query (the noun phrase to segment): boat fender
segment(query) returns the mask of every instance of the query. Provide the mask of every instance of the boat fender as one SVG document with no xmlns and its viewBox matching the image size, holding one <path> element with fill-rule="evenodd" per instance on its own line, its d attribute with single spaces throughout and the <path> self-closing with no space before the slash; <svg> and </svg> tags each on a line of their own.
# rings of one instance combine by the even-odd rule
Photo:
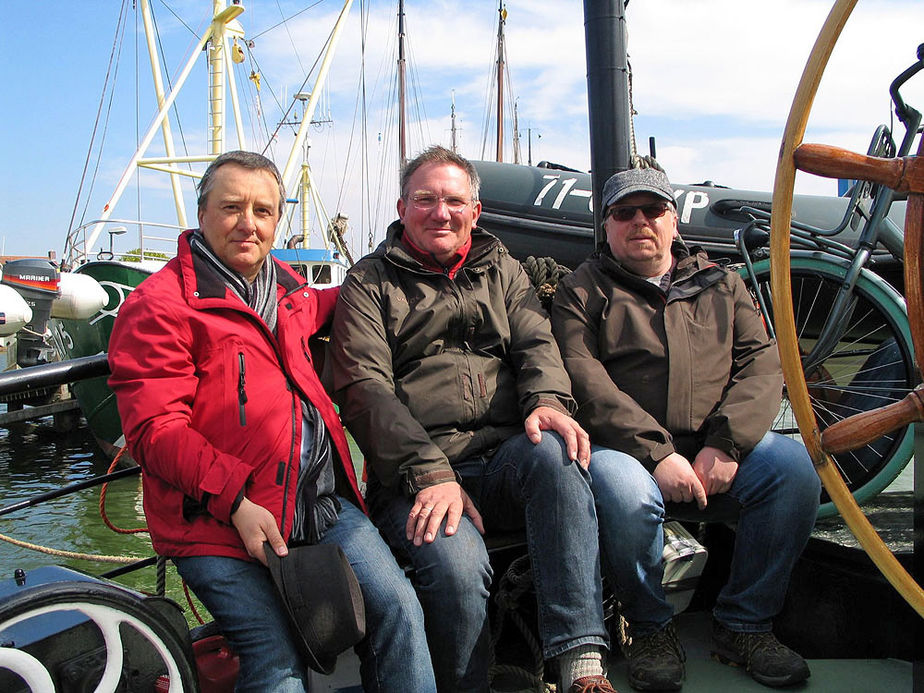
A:
<svg viewBox="0 0 924 693">
<path fill-rule="evenodd" d="M 82 320 L 89 318 L 98 312 L 108 303 L 109 297 L 102 285 L 94 278 L 86 274 L 66 272 L 61 272 L 59 286 L 60 295 L 53 300 L 51 308 L 51 317 L 63 319 Z"/>
<path fill-rule="evenodd" d="M 33 314 L 31 309 L 21 295 L 13 287 L 0 283 L 0 336 L 9 336 L 14 334 L 32 321 Z"/>
</svg>

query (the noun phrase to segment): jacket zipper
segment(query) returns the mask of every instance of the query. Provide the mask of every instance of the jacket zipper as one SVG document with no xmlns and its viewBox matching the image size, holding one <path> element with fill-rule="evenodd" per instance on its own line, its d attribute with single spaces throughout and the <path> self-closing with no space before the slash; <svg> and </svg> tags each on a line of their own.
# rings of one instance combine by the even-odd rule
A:
<svg viewBox="0 0 924 693">
<path fill-rule="evenodd" d="M 247 399 L 245 384 L 245 374 L 246 370 L 244 353 L 239 351 L 239 368 L 238 391 L 239 417 L 239 422 L 241 426 L 246 426 L 246 421 L 245 406 Z"/>
<path fill-rule="evenodd" d="M 277 475 L 277 484 L 280 476 L 280 472 L 284 464 L 285 468 L 283 479 L 283 501 L 280 522 L 280 531 L 285 538 L 286 519 L 288 502 L 288 490 L 290 482 L 290 474 L 294 457 L 296 453 L 296 432 L 298 424 L 297 418 L 300 414 L 297 396 L 291 382 L 287 379 L 286 387 L 291 392 L 291 433 L 289 457 L 287 464 L 280 460 Z"/>
</svg>

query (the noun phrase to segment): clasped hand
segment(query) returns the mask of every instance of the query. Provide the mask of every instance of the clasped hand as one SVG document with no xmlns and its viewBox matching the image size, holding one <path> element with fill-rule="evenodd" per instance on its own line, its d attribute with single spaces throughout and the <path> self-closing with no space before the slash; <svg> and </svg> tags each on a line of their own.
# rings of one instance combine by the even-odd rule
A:
<svg viewBox="0 0 924 693">
<path fill-rule="evenodd" d="M 675 452 L 662 459 L 655 468 L 653 474 L 665 501 L 676 502 L 690 502 L 695 500 L 700 510 L 707 506 L 707 496 L 727 492 L 732 485 L 738 469 L 738 464 L 728 455 L 719 449 L 707 446 L 701 449 L 692 464 L 682 455 Z"/>
</svg>

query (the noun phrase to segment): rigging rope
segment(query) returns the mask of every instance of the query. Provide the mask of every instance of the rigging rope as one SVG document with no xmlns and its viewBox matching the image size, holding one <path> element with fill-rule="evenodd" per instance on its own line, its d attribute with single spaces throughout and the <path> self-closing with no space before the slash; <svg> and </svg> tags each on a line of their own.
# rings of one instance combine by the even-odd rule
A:
<svg viewBox="0 0 924 693">
<path fill-rule="evenodd" d="M 128 556 L 100 555 L 61 550 L 15 539 L 7 535 L 0 534 L 0 540 L 5 541 L 13 545 L 51 555 L 79 560 L 108 563 L 128 564 L 136 562 L 139 558 Z"/>
<path fill-rule="evenodd" d="M 102 137 L 103 141 L 108 128 L 109 117 L 112 107 L 112 94 L 114 90 L 111 86 L 115 81 L 118 70 L 118 57 L 120 53 L 126 25 L 125 16 L 125 10 L 130 0 L 125 0 L 120 11 L 106 74 L 86 156 L 68 228 L 73 229 L 80 205 L 80 200 L 92 156 L 97 133 L 99 128 L 107 93 L 111 88 Z M 93 185 L 100 163 L 100 157 L 96 161 L 94 171 L 81 216 L 81 223 L 85 217 L 92 194 Z M 69 233 L 63 253 L 63 260 L 69 263 L 75 253 L 74 242 Z M 102 141 L 99 146 L 102 151 Z M 115 65 L 115 73 L 112 72 Z M 88 249 L 84 248 L 84 254 Z"/>
</svg>

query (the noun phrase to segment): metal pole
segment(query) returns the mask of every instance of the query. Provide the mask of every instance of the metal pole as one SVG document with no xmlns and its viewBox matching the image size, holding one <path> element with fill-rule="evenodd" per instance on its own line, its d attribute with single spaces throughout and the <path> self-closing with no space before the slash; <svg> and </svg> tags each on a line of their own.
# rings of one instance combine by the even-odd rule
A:
<svg viewBox="0 0 924 693">
<path fill-rule="evenodd" d="M 84 379 L 107 375 L 110 371 L 107 354 L 94 355 L 11 370 L 0 373 L 0 396 L 16 393 L 24 393 L 51 386 L 56 386 Z"/>
<path fill-rule="evenodd" d="M 399 145 L 400 168 L 403 170 L 407 160 L 406 108 L 406 70 L 405 47 L 405 17 L 403 0 L 399 0 L 398 21 L 398 91 Z"/>
<path fill-rule="evenodd" d="M 503 78 L 504 70 L 504 33 L 503 29 L 505 20 L 502 0 L 499 0 L 499 16 L 497 46 L 498 57 L 497 60 L 497 100 L 496 117 L 497 121 L 496 138 L 496 162 L 503 162 L 503 126 L 504 108 L 503 104 L 504 94 Z"/>
<path fill-rule="evenodd" d="M 625 3 L 621 0 L 584 0 L 585 35 L 593 197 L 595 244 L 603 240 L 602 225 L 601 193 L 604 182 L 615 172 L 629 168 L 631 153 L 631 113 L 629 107 L 628 67 L 626 47 Z"/>
</svg>

